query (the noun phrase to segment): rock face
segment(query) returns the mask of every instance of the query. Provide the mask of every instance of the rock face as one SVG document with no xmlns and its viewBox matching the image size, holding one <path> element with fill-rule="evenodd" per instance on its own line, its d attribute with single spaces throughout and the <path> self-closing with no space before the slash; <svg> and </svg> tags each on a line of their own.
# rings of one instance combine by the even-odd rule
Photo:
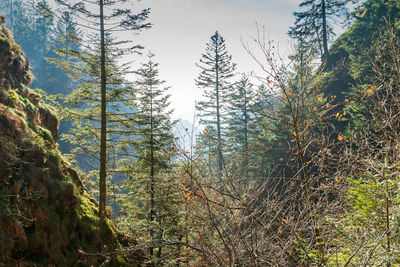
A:
<svg viewBox="0 0 400 267">
<path fill-rule="evenodd" d="M 82 266 L 99 265 L 105 261 L 109 261 L 108 266 L 136 266 L 132 261 L 137 256 L 131 255 L 129 264 L 126 256 L 122 256 L 115 252 L 121 247 L 119 238 L 110 221 L 101 223 L 97 216 L 97 203 L 86 191 L 77 173 L 57 150 L 57 131 L 59 122 L 51 107 L 41 103 L 41 97 L 27 87 L 32 79 L 28 61 L 19 47 L 13 40 L 11 32 L 3 26 L 4 18 L 0 16 L 0 266 Z"/>
</svg>

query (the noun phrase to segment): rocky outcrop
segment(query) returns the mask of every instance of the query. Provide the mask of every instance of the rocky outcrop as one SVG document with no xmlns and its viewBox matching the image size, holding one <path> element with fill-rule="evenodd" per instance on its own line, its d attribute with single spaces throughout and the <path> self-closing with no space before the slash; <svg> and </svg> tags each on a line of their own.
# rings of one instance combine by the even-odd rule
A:
<svg viewBox="0 0 400 267">
<path fill-rule="evenodd" d="M 97 215 L 97 203 L 86 191 L 76 171 L 63 157 L 57 149 L 57 132 L 59 121 L 52 108 L 42 103 L 40 95 L 27 87 L 32 79 L 28 61 L 19 47 L 13 40 L 12 34 L 1 23 L 4 19 L 0 15 L 0 266 L 95 266 L 107 261 L 107 266 L 135 266 L 134 260 L 138 255 L 123 256 L 119 252 L 121 241 L 111 221 L 100 222 Z"/>
</svg>

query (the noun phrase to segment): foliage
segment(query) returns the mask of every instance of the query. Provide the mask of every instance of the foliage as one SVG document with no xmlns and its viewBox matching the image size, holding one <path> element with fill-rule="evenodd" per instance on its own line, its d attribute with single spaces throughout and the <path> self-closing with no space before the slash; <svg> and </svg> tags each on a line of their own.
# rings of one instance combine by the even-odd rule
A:
<svg viewBox="0 0 400 267">
<path fill-rule="evenodd" d="M 396 245 L 400 242 L 400 236 L 397 230 L 400 224 L 399 179 L 397 166 L 379 166 L 384 172 L 380 174 L 368 174 L 364 177 L 360 177 L 349 179 L 349 186 L 347 198 L 348 202 L 346 212 L 335 222 L 337 235 L 334 241 L 338 249 L 336 253 L 336 259 L 332 257 L 331 265 L 344 265 L 357 266 L 369 263 L 375 266 L 389 266 L 400 261 L 399 255 L 399 251 Z"/>
<path fill-rule="evenodd" d="M 61 103 L 59 113 L 62 119 L 71 121 L 71 128 L 68 133 L 62 134 L 62 139 L 67 141 L 73 145 L 72 154 L 81 155 L 80 161 L 85 163 L 83 170 L 89 174 L 87 184 L 93 193 L 97 193 L 98 172 L 99 164 L 100 142 L 101 100 L 99 96 L 100 70 L 99 43 L 93 39 L 95 47 L 79 51 L 69 50 L 58 50 L 65 60 L 51 60 L 61 66 L 65 66 L 65 70 L 70 72 L 76 78 L 77 86 L 75 90 L 66 96 L 61 96 Z M 106 41 L 106 49 L 107 77 L 108 85 L 107 89 L 108 117 L 107 121 L 108 151 L 107 163 L 109 179 L 111 183 L 117 182 L 120 176 L 117 162 L 125 158 L 127 147 L 127 139 L 135 134 L 129 127 L 134 122 L 136 113 L 135 108 L 135 90 L 131 84 L 123 78 L 127 73 L 127 67 L 116 65 L 121 56 L 121 52 L 116 46 L 115 39 L 109 36 Z"/>
<path fill-rule="evenodd" d="M 226 146 L 229 148 L 230 159 L 234 160 L 236 155 L 242 155 L 240 159 L 237 159 L 240 165 L 239 169 L 241 173 L 245 174 L 244 177 L 248 177 L 249 170 L 250 142 L 255 127 L 254 124 L 253 103 L 255 99 L 255 94 L 252 88 L 253 85 L 250 83 L 248 78 L 242 77 L 240 81 L 233 87 L 228 98 L 229 107 L 228 116 L 229 116 L 228 123 L 228 129 L 226 134 L 227 144 Z"/>
<path fill-rule="evenodd" d="M 177 253 L 175 247 L 168 245 L 165 240 L 175 240 L 180 233 L 179 201 L 178 180 L 172 173 L 174 168 L 173 163 L 175 138 L 172 133 L 172 129 L 175 123 L 170 117 L 172 112 L 169 108 L 169 100 L 168 87 L 163 87 L 165 81 L 159 80 L 158 64 L 153 62 L 154 55 L 150 54 L 147 63 L 143 64 L 141 68 L 134 73 L 139 77 L 135 83 L 137 90 L 137 102 L 138 114 L 135 119 L 136 133 L 135 138 L 129 141 L 135 152 L 135 159 L 128 158 L 120 163 L 124 172 L 129 178 L 123 182 L 123 189 L 125 193 L 120 200 L 122 211 L 120 221 L 124 224 L 124 228 L 133 233 L 141 240 L 145 240 L 148 244 L 150 257 L 149 262 L 153 264 L 172 264 Z"/>
<path fill-rule="evenodd" d="M 85 53 L 78 53 L 71 51 L 75 55 L 86 64 L 89 64 L 89 68 L 85 70 L 77 66 L 77 70 L 94 79 L 89 83 L 83 85 L 87 85 L 89 90 L 98 87 L 100 94 L 100 104 L 98 111 L 98 117 L 93 117 L 90 113 L 86 117 L 89 121 L 96 120 L 100 125 L 97 137 L 99 141 L 98 146 L 98 152 L 91 150 L 92 156 L 95 152 L 99 163 L 98 169 L 99 191 L 99 215 L 103 220 L 106 214 L 107 196 L 107 183 L 109 172 L 109 168 L 110 156 L 108 152 L 110 148 L 109 139 L 114 139 L 114 135 L 120 134 L 125 130 L 120 130 L 120 125 L 124 123 L 120 121 L 118 113 L 122 106 L 117 103 L 118 97 L 122 95 L 121 86 L 125 84 L 124 77 L 127 73 L 129 68 L 127 63 L 119 66 L 115 58 L 112 58 L 110 63 L 110 55 L 118 57 L 132 53 L 139 46 L 129 47 L 122 47 L 130 43 L 130 41 L 120 40 L 113 42 L 114 48 L 107 46 L 107 41 L 113 40 L 112 35 L 115 31 L 139 31 L 150 28 L 151 24 L 146 22 L 149 14 L 149 9 L 143 10 L 137 14 L 134 14 L 131 9 L 127 8 L 120 9 L 120 5 L 126 3 L 126 0 L 93 2 L 84 0 L 77 3 L 73 1 L 65 0 L 57 0 L 56 2 L 74 14 L 78 19 L 82 19 L 87 22 L 85 29 L 91 31 L 95 37 L 91 36 L 93 42 L 98 47 L 88 47 L 86 51 L 89 57 L 85 57 Z M 114 125 L 118 125 L 116 131 L 110 134 L 110 127 Z M 93 58 L 97 58 L 97 65 L 93 65 Z M 90 95 L 95 102 L 98 98 L 94 95 Z M 108 114 L 109 111 L 118 118 L 114 118 Z M 95 39 L 100 39 L 100 42 L 96 42 Z M 132 108 L 128 104 L 127 108 Z"/>
<path fill-rule="evenodd" d="M 217 31 L 211 38 L 199 63 L 200 73 L 195 84 L 204 91 L 204 98 L 196 106 L 203 130 L 197 137 L 187 129 L 191 147 L 180 148 L 176 137 L 172 134 L 175 123 L 171 118 L 169 89 L 159 77 L 158 64 L 153 61 L 153 55 L 136 71 L 131 71 L 129 63 L 120 64 L 126 56 L 138 51 L 127 42 L 114 39 L 112 25 L 133 30 L 146 29 L 148 10 L 135 15 L 129 11 L 111 7 L 119 1 L 79 1 L 78 5 L 58 0 L 65 9 L 52 13 L 45 1 L 32 5 L 15 0 L 16 6 L 4 5 L 9 14 L 22 7 L 30 7 L 36 11 L 41 57 L 53 52 L 47 49 L 57 42 L 56 56 L 49 59 L 76 81 L 69 83 L 77 89 L 61 100 L 60 113 L 67 119 L 72 119 L 74 127 L 64 137 L 75 145 L 74 151 L 93 156 L 93 166 L 87 169 L 95 183 L 102 167 L 98 160 L 105 157 L 107 177 L 115 189 L 117 217 L 119 227 L 136 238 L 137 243 L 124 243 L 125 248 L 109 253 L 105 247 L 100 253 L 105 265 L 111 254 L 124 255 L 134 250 L 147 251 L 146 265 L 153 266 L 185 265 L 192 266 L 396 266 L 400 264 L 399 253 L 400 200 L 399 196 L 400 114 L 400 81 L 399 2 L 392 0 L 379 1 L 366 0 L 355 13 L 353 26 L 332 44 L 328 61 L 328 44 L 333 35 L 333 18 L 343 16 L 350 1 L 316 0 L 303 1 L 300 6 L 309 10 L 295 13 L 296 25 L 290 31 L 296 42 L 294 53 L 287 59 L 281 58 L 273 41 L 269 41 L 261 30 L 245 48 L 262 72 L 240 77 L 233 84 L 235 67 L 221 35 Z M 17 45 L 10 41 L 11 33 L 4 31 L 0 34 L 0 54 L 6 46 L 14 52 L 0 64 L 5 71 L 0 72 L 0 114 L 11 127 L 1 128 L 6 135 L 11 135 L 9 128 L 16 128 L 13 137 L 0 138 L 0 173 L 6 182 L 0 181 L 0 205 L 21 222 L 28 208 L 14 205 L 13 191 L 19 189 L 21 169 L 12 159 L 30 153 L 26 146 L 9 144 L 18 134 L 38 149 L 33 151 L 46 157 L 41 166 L 32 171 L 34 189 L 40 194 L 40 201 L 21 191 L 22 201 L 30 201 L 42 208 L 46 199 L 42 184 L 35 181 L 47 174 L 58 178 L 57 165 L 66 179 L 52 183 L 48 188 L 48 198 L 56 198 L 56 207 L 66 212 L 65 195 L 73 207 L 72 218 L 79 219 L 82 233 L 95 233 L 88 238 L 96 248 L 101 239 L 97 234 L 98 222 L 95 203 L 83 192 L 76 198 L 70 193 L 85 189 L 67 165 L 60 161 L 56 146 L 57 136 L 53 111 L 45 104 L 38 106 L 40 96 L 25 87 L 30 81 L 29 68 Z M 91 20 L 92 36 L 82 36 L 74 21 Z M 45 248 L 52 247 L 40 242 L 47 237 L 42 226 L 27 236 Z M 90 265 L 91 252 L 81 247 L 81 258 Z M 315 68 L 315 57 L 320 52 L 326 61 L 320 66 Z M 58 225 L 62 217 L 49 208 L 49 215 Z M 54 188 L 63 192 L 57 198 L 52 195 Z M 97 14 L 90 7 L 99 8 L 107 13 Z M 102 149 L 101 140 L 106 141 L 106 154 Z M 125 77 L 132 74 L 133 82 L 128 82 Z M 37 223 L 26 220 L 27 227 Z M 6 77 L 14 77 L 10 81 L 2 82 Z M 93 193 L 95 186 L 87 183 Z M 11 25 L 19 29 L 12 18 Z M 112 232 L 114 227 L 105 227 Z"/>
<path fill-rule="evenodd" d="M 106 258 L 111 266 L 118 266 L 122 264 L 133 265 L 135 260 L 131 261 L 124 257 L 118 258 L 114 254 L 121 247 L 113 223 L 109 221 L 102 223 L 97 219 L 96 201 L 88 195 L 77 173 L 61 155 L 56 147 L 58 118 L 54 115 L 53 108 L 41 101 L 41 96 L 27 87 L 30 81 L 25 78 L 30 77 L 29 66 L 24 54 L 15 43 L 10 32 L 0 24 L 0 36 L 4 41 L 7 36 L 7 47 L 3 46 L 0 50 L 0 62 L 2 79 L 7 79 L 0 88 L 0 205 L 0 266 L 19 265 L 39 266 L 56 265 L 72 266 L 83 262 L 79 250 L 91 255 L 89 264 L 101 264 Z M 21 60 L 19 68 L 8 67 L 15 59 Z M 99 231 L 100 227 L 106 231 Z"/>
<path fill-rule="evenodd" d="M 290 36 L 298 41 L 302 48 L 306 47 L 311 50 L 317 49 L 321 55 L 322 61 L 326 63 L 329 57 L 328 44 L 334 35 L 333 27 L 334 23 L 330 18 L 335 17 L 346 16 L 348 10 L 346 5 L 352 0 L 306 0 L 301 2 L 299 6 L 302 8 L 308 8 L 307 10 L 293 13 L 296 18 L 295 26 L 290 28 L 289 33 Z"/>
<path fill-rule="evenodd" d="M 203 94 L 205 99 L 197 103 L 196 109 L 198 110 L 200 118 L 200 123 L 206 127 L 211 135 L 215 130 L 216 135 L 210 136 L 210 140 L 206 142 L 212 147 L 209 153 L 216 154 L 218 161 L 218 169 L 221 176 L 223 169 L 223 137 L 224 125 L 227 123 L 221 118 L 225 112 L 227 100 L 225 97 L 231 88 L 230 82 L 230 78 L 232 78 L 235 68 L 235 64 L 232 63 L 232 56 L 228 54 L 224 38 L 220 34 L 218 31 L 211 38 L 206 47 L 206 51 L 200 60 L 200 64 L 197 64 L 201 71 L 196 81 L 196 85 L 200 88 L 204 89 Z"/>
</svg>

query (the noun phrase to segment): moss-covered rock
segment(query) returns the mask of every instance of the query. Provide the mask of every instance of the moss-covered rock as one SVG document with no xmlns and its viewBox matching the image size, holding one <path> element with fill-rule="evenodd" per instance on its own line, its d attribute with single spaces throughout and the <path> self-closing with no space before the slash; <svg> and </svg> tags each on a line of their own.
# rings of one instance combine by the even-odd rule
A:
<svg viewBox="0 0 400 267">
<path fill-rule="evenodd" d="M 0 67 L 0 86 L 10 86 L 14 88 L 21 86 L 22 84 L 27 85 L 31 82 L 33 77 L 31 73 L 28 61 L 24 54 L 21 50 L 19 46 L 15 43 L 11 31 L 2 26 L 3 23 L 0 24 L 1 29 L 0 32 L 0 52 L 1 56 Z M 1 17 L 0 20 L 4 22 L 4 17 Z"/>
<path fill-rule="evenodd" d="M 82 266 L 99 265 L 110 257 L 110 261 L 106 266 L 135 266 L 135 261 L 141 261 L 138 254 L 130 255 L 130 258 L 121 256 L 118 252 L 121 247 L 120 238 L 111 221 L 100 221 L 97 214 L 98 210 L 97 203 L 86 191 L 76 171 L 63 158 L 57 149 L 57 139 L 58 119 L 51 108 L 41 103 L 40 96 L 27 87 L 32 79 L 27 58 L 13 39 L 11 32 L 2 25 L 3 19 L 0 15 L 0 265 L 11 266 Z"/>
</svg>

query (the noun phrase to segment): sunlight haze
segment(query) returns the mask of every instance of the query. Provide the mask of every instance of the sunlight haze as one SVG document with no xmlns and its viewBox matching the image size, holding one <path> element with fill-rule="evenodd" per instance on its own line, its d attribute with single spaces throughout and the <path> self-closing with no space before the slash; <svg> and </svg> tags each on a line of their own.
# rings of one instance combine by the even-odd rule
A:
<svg viewBox="0 0 400 267">
<path fill-rule="evenodd" d="M 193 117 L 195 100 L 201 97 L 201 90 L 196 87 L 194 80 L 200 72 L 195 65 L 199 60 L 211 36 L 216 30 L 220 32 L 226 41 L 228 52 L 233 55 L 233 62 L 238 64 L 237 71 L 241 73 L 256 70 L 256 67 L 244 49 L 241 40 L 241 36 L 245 41 L 257 33 L 256 22 L 260 27 L 265 26 L 265 30 L 272 40 L 278 42 L 282 51 L 287 51 L 290 44 L 287 34 L 288 28 L 295 23 L 291 13 L 298 8 L 298 1 L 292 0 L 200 0 L 142 0 L 135 5 L 137 9 L 151 8 L 150 21 L 153 25 L 152 29 L 143 32 L 136 36 L 137 42 L 145 46 L 145 51 L 151 51 L 156 55 L 154 60 L 160 63 L 160 75 L 171 88 L 171 96 L 172 106 L 175 110 L 174 117 L 192 121 Z"/>
</svg>

